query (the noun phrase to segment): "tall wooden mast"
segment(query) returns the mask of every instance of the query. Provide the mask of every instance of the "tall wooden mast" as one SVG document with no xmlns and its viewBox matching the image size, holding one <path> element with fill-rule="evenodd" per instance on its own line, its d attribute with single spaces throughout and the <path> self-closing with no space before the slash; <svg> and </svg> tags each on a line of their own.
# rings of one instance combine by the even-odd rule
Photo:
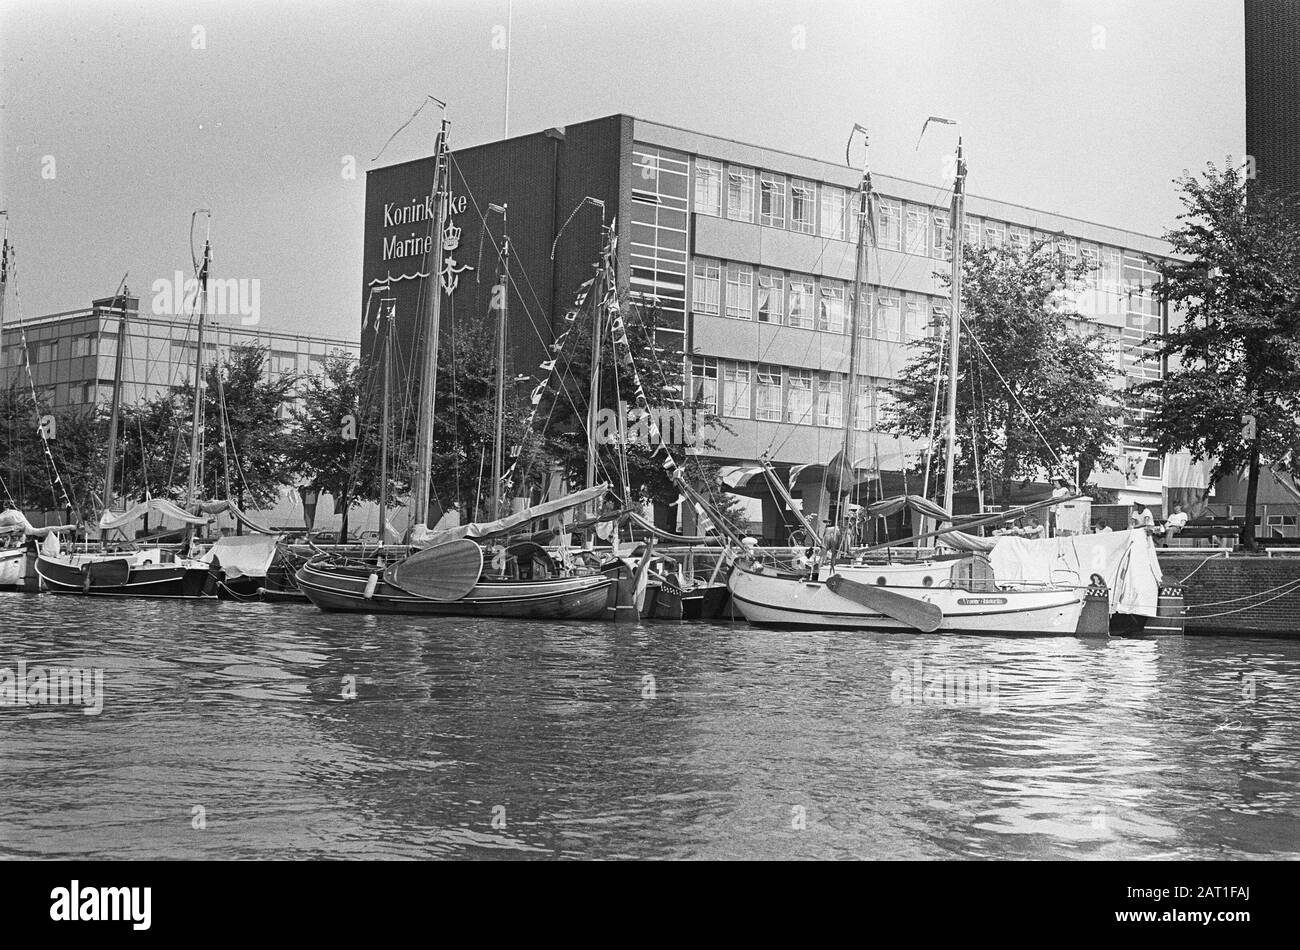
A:
<svg viewBox="0 0 1300 950">
<path fill-rule="evenodd" d="M 491 497 L 490 512 L 492 521 L 501 517 L 500 505 L 503 489 L 501 482 L 502 474 L 503 434 L 508 303 L 509 293 L 509 280 L 510 240 L 505 233 L 507 206 L 490 206 L 491 210 L 499 207 L 503 220 L 503 231 L 501 251 L 501 276 L 499 304 L 499 314 L 496 343 L 496 385 L 495 429 L 491 475 Z"/>
<path fill-rule="evenodd" d="M 208 285 L 211 259 L 210 236 L 205 241 L 202 264 L 198 276 L 196 317 L 197 316 L 197 353 L 195 361 L 194 395 L 189 465 L 186 496 L 186 507 L 192 506 L 198 499 L 201 475 L 201 440 L 203 424 L 204 362 L 204 333 L 208 300 Z"/>
<path fill-rule="evenodd" d="M 844 432 L 841 453 L 842 464 L 837 478 L 845 483 L 839 485 L 841 498 L 839 507 L 840 517 L 846 513 L 855 477 L 855 439 L 858 403 L 856 396 L 857 374 L 859 356 L 857 312 L 862 309 L 868 321 L 872 320 L 869 304 L 865 307 L 863 298 L 868 272 L 867 236 L 871 226 L 870 206 L 872 193 L 871 173 L 869 167 L 869 141 L 866 128 L 856 124 L 849 140 L 860 131 L 864 139 L 864 155 L 856 209 L 858 228 L 855 270 L 852 301 L 847 319 L 850 343 L 848 373 L 844 391 Z M 843 477 L 846 472 L 849 476 L 846 481 Z"/>
<path fill-rule="evenodd" d="M 952 242 L 951 305 L 949 335 L 949 375 L 947 391 L 946 424 L 946 458 L 943 509 L 951 514 L 953 502 L 953 484 L 955 464 L 957 390 L 961 319 L 962 264 L 964 236 L 964 186 L 966 171 L 961 140 L 959 136 L 956 157 L 956 174 L 952 204 L 951 222 Z"/>
<path fill-rule="evenodd" d="M 434 210 L 433 235 L 433 250 L 428 260 L 427 297 L 427 312 L 422 369 L 419 379 L 420 392 L 415 461 L 415 476 L 412 488 L 411 523 L 407 536 L 417 528 L 427 528 L 431 496 L 430 491 L 441 313 L 444 234 L 447 207 L 447 139 L 448 121 L 444 118 L 436 138 L 434 180 L 432 185 Z"/>
<path fill-rule="evenodd" d="M 112 509 L 114 495 L 113 489 L 120 417 L 121 392 L 126 344 L 127 311 L 126 300 L 129 293 L 124 280 L 121 291 L 114 301 L 119 304 L 114 375 L 114 381 L 109 426 L 108 450 L 105 471 L 104 506 L 106 511 Z"/>
</svg>

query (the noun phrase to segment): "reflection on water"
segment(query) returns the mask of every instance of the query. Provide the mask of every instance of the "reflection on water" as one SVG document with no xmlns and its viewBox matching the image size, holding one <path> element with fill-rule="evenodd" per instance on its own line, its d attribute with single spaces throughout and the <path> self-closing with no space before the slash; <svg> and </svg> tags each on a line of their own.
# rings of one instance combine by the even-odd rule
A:
<svg viewBox="0 0 1300 950">
<path fill-rule="evenodd" d="M 1300 642 L 1219 638 L 1100 642 L 755 630 L 742 625 L 612 626 L 336 616 L 297 606 L 124 602 L 0 594 L 0 680 L 19 663 L 104 670 L 103 713 L 49 705 L 0 708 L 0 857 L 636 857 L 1087 858 L 1300 856 Z"/>
</svg>

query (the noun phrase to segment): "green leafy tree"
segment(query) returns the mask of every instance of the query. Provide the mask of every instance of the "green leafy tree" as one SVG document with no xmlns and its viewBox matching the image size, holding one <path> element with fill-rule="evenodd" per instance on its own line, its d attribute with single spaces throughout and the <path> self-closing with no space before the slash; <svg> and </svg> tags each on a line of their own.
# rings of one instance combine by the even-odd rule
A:
<svg viewBox="0 0 1300 950">
<path fill-rule="evenodd" d="M 0 392 L 0 476 L 13 501 L 23 507 L 60 509 L 64 507 L 63 492 L 54 481 L 56 473 L 72 504 L 75 518 L 94 518 L 102 501 L 106 427 L 104 415 L 95 407 L 52 409 L 49 404 L 49 392 L 39 393 L 34 401 L 29 386 L 16 381 Z M 54 416 L 54 437 L 49 441 L 50 456 L 46 456 L 37 425 L 43 415 Z"/>
<path fill-rule="evenodd" d="M 491 495 L 491 455 L 495 438 L 496 410 L 496 312 L 485 319 L 460 318 L 440 335 L 439 364 L 431 469 L 432 499 L 444 510 L 458 503 L 465 517 L 487 518 Z M 515 382 L 514 367 L 507 347 L 502 435 L 502 474 L 510 468 L 512 447 L 519 445 L 527 418 L 529 385 Z M 546 459 L 534 452 L 523 456 L 519 469 L 504 494 L 527 495 L 543 481 Z M 409 428 L 414 429 L 414 411 Z"/>
<path fill-rule="evenodd" d="M 297 374 L 267 374 L 268 348 L 254 343 L 234 345 L 221 361 L 206 366 L 204 376 L 200 495 L 203 499 L 232 499 L 241 508 L 271 506 L 290 482 L 293 470 L 286 450 L 287 408 L 298 380 Z M 133 406 L 123 406 L 119 428 L 120 468 L 128 497 L 160 496 L 180 499 L 187 488 L 194 391 L 188 379 L 182 386 Z"/>
<path fill-rule="evenodd" d="M 380 395 L 371 369 L 335 353 L 326 359 L 323 373 L 303 378 L 297 390 L 303 404 L 292 412 L 294 427 L 286 439 L 285 452 L 289 464 L 307 486 L 329 493 L 342 513 L 341 539 L 348 537 L 349 511 L 360 501 L 377 500 L 379 495 Z M 390 499 L 403 487 L 394 476 L 390 481 Z M 390 475 L 395 469 L 390 461 Z"/>
<path fill-rule="evenodd" d="M 1122 431 L 1122 406 L 1111 382 L 1116 372 L 1103 334 L 1072 308 L 1069 298 L 1086 273 L 1086 265 L 1065 260 L 1044 240 L 1021 251 L 1011 247 L 966 248 L 963 258 L 963 328 L 957 387 L 957 443 L 953 484 L 963 491 L 974 490 L 977 452 L 980 480 L 1002 504 L 1010 503 L 1013 486 L 1047 472 L 1074 480 L 1076 464 L 1083 484 L 1095 470 L 1113 467 L 1111 452 Z M 885 424 L 914 439 L 929 439 L 936 373 L 943 361 L 943 375 L 939 382 L 937 444 L 931 471 L 943 472 L 942 437 L 948 385 L 946 320 L 939 321 L 932 336 L 911 343 L 912 355 L 901 377 L 888 390 L 895 399 L 885 414 Z"/>
<path fill-rule="evenodd" d="M 1140 387 L 1151 413 L 1148 434 L 1161 451 L 1188 449 L 1198 457 L 1215 459 L 1212 479 L 1245 470 L 1248 484 L 1240 543 L 1248 550 L 1256 549 L 1255 516 L 1261 465 L 1277 465 L 1294 474 L 1300 471 L 1300 299 L 1300 212 L 1293 202 L 1248 182 L 1238 168 L 1208 165 L 1200 179 L 1189 175 L 1176 179 L 1183 207 L 1178 226 L 1164 236 L 1181 258 L 1161 263 L 1161 292 L 1182 315 L 1182 321 L 1161 336 L 1157 357 L 1170 358 L 1167 376 Z"/>
</svg>

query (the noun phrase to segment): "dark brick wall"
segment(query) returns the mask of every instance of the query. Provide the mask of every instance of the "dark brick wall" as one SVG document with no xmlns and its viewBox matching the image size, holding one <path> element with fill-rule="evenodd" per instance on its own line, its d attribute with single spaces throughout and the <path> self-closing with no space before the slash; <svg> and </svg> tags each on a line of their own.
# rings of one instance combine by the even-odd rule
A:
<svg viewBox="0 0 1300 950">
<path fill-rule="evenodd" d="M 589 206 L 577 214 L 550 257 L 557 233 L 578 203 L 588 195 L 606 202 L 606 222 L 616 219 L 630 159 L 632 119 L 616 115 L 567 127 L 453 151 L 451 182 L 452 196 L 473 195 L 485 215 L 488 203 L 508 204 L 514 282 L 510 296 L 509 345 L 513 370 L 529 374 L 547 355 L 546 349 L 583 281 L 590 277 L 602 243 L 600 210 Z M 362 301 L 374 316 L 379 299 L 370 300 L 373 279 L 428 270 L 428 262 L 418 256 L 386 262 L 381 259 L 384 237 L 428 234 L 426 222 L 394 229 L 383 227 L 385 202 L 402 205 L 430 190 L 434 170 L 431 157 L 370 171 L 367 176 Z M 452 320 L 484 320 L 498 269 L 491 243 L 482 243 L 482 228 L 472 200 L 453 220 L 462 230 L 456 261 L 478 269 L 462 273 L 454 299 L 443 298 L 444 334 Z M 397 300 L 396 346 L 404 378 L 410 361 L 418 359 L 422 342 L 418 331 L 427 302 L 427 279 L 395 281 L 389 294 Z M 500 242 L 500 216 L 489 215 L 489 242 Z M 366 358 L 377 342 L 373 330 L 362 332 L 362 355 Z M 619 274 L 627 273 L 625 241 Z"/>
<path fill-rule="evenodd" d="M 1159 555 L 1165 583 L 1176 583 L 1186 577 L 1185 594 L 1188 611 L 1186 629 L 1188 633 L 1255 633 L 1292 638 L 1300 636 L 1300 558 L 1273 558 L 1237 555 L 1206 560 L 1207 554 L 1197 554 Z M 1296 586 L 1265 594 L 1261 592 L 1289 583 Z M 1228 612 L 1225 616 L 1208 616 Z"/>
<path fill-rule="evenodd" d="M 459 264 L 476 268 L 462 273 L 455 295 L 443 301 L 443 333 L 447 333 L 452 321 L 485 320 L 498 270 L 493 244 L 500 245 L 501 216 L 487 213 L 488 203 L 507 204 L 513 252 L 508 334 L 512 356 L 520 368 L 540 363 L 548 343 L 553 273 L 549 256 L 555 225 L 557 163 L 563 143 L 555 133 L 539 133 L 453 152 L 450 175 L 452 197 L 473 195 L 463 212 L 453 215 L 453 223 L 461 229 L 460 246 L 453 254 Z M 393 229 L 383 227 L 385 202 L 403 204 L 430 191 L 434 163 L 428 158 L 374 170 L 367 174 L 362 300 L 363 308 L 369 299 L 372 279 L 428 270 L 428 262 L 421 257 L 382 261 L 382 246 L 385 236 L 430 233 L 426 221 Z M 389 294 L 397 299 L 396 349 L 403 363 L 418 358 L 423 309 L 427 306 L 428 279 L 393 281 Z M 362 332 L 362 354 L 367 357 L 375 342 L 373 332 Z M 479 211 L 487 216 L 489 233 L 485 241 Z M 369 302 L 372 317 L 377 307 L 378 299 Z"/>
<path fill-rule="evenodd" d="M 1300 172 L 1295 159 L 1300 152 L 1300 4 L 1292 0 L 1245 0 L 1246 145 L 1248 154 L 1255 157 L 1258 180 L 1268 186 L 1300 198 Z"/>
<path fill-rule="evenodd" d="M 630 140 L 632 120 L 627 116 L 615 115 L 566 127 L 559 175 L 557 229 L 562 226 L 584 198 L 589 196 L 605 202 L 605 222 L 612 223 L 620 216 L 623 167 L 630 164 Z M 558 322 L 572 305 L 581 284 L 593 275 L 603 241 L 600 210 L 588 205 L 578 211 L 556 245 L 554 319 Z M 627 274 L 627 225 L 620 222 L 620 280 Z M 626 159 L 623 144 L 626 137 L 628 146 Z"/>
</svg>

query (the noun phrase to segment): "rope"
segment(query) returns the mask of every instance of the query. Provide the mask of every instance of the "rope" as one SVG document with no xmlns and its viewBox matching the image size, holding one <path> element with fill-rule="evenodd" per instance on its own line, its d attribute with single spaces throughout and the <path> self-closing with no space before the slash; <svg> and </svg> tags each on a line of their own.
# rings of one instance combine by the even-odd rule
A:
<svg viewBox="0 0 1300 950">
<path fill-rule="evenodd" d="M 1223 551 L 1206 557 L 1187 575 L 1178 583 L 1184 584 L 1209 561 L 1220 558 L 1226 558 L 1229 552 Z"/>
<path fill-rule="evenodd" d="M 1216 602 L 1192 605 L 1188 606 L 1188 610 L 1215 607 L 1247 600 L 1280 590 L 1284 588 L 1291 588 L 1300 587 L 1300 577 L 1268 589 Z"/>
<path fill-rule="evenodd" d="M 1248 610 L 1255 609 L 1287 595 L 1293 592 L 1293 590 L 1284 591 L 1273 596 L 1263 601 L 1253 604 L 1249 604 L 1235 609 L 1214 614 L 1204 615 L 1196 615 L 1184 614 L 1188 619 L 1203 620 L 1227 616 L 1239 613 Z M 1294 583 L 1300 586 L 1300 580 Z"/>
</svg>

